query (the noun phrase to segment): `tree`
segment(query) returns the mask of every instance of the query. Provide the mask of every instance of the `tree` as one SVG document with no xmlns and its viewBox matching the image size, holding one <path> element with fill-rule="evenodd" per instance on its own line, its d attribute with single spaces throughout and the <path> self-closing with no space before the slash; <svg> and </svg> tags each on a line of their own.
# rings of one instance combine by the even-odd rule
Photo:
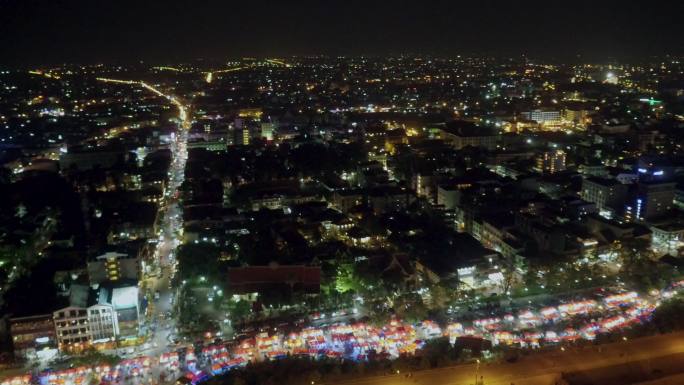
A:
<svg viewBox="0 0 684 385">
<path fill-rule="evenodd" d="M 653 323 L 658 327 L 661 332 L 666 332 L 684 329 L 684 318 L 680 315 L 684 314 L 684 297 L 678 296 L 662 304 L 656 311 L 653 318 Z"/>
<path fill-rule="evenodd" d="M 514 282 L 515 275 L 515 271 L 512 265 L 503 268 L 502 271 L 503 278 L 500 284 L 501 289 L 503 294 L 508 294 Z"/>
<path fill-rule="evenodd" d="M 435 367 L 447 365 L 452 361 L 458 359 L 458 354 L 454 347 L 450 342 L 448 337 L 443 337 L 428 341 L 427 341 L 421 352 L 424 358 L 426 358 L 431 367 Z"/>
<path fill-rule="evenodd" d="M 250 313 L 251 308 L 251 304 L 247 301 L 237 300 L 238 301 L 232 300 L 228 300 L 227 307 L 231 317 L 234 321 L 239 321 L 247 317 Z"/>
<path fill-rule="evenodd" d="M 626 282 L 632 287 L 640 291 L 647 292 L 654 289 L 661 290 L 670 282 L 675 275 L 675 271 L 671 266 L 655 261 L 644 259 L 641 260 L 633 261 L 624 267 L 622 275 Z"/>
<path fill-rule="evenodd" d="M 649 241 L 637 238 L 628 240 L 622 242 L 619 254 L 622 265 L 621 274 L 625 281 L 638 290 L 643 291 L 648 291 L 652 289 L 663 289 L 671 280 L 676 272 L 671 266 L 663 264 L 654 259 L 653 253 L 649 248 Z"/>
<path fill-rule="evenodd" d="M 450 294 L 452 292 L 440 284 L 434 284 L 429 287 L 430 293 L 430 305 L 429 303 L 431 309 L 442 309 L 449 303 L 452 298 Z"/>
<path fill-rule="evenodd" d="M 409 293 L 411 294 L 405 294 L 401 296 L 394 301 L 394 309 L 397 316 L 409 322 L 413 323 L 422 321 L 427 318 L 428 310 L 419 294 Z"/>
<path fill-rule="evenodd" d="M 220 249 L 214 244 L 204 242 L 202 243 L 189 243 L 181 245 L 178 249 L 177 257 L 179 266 L 178 270 L 180 279 L 193 279 L 202 276 L 215 280 L 221 280 L 223 264 L 219 261 L 220 253 Z"/>
<path fill-rule="evenodd" d="M 351 291 L 357 292 L 360 288 L 360 280 L 356 273 L 353 265 L 349 263 L 343 263 L 338 266 L 337 270 L 337 274 L 335 280 L 335 288 L 337 292 L 341 293 L 345 293 Z"/>
<path fill-rule="evenodd" d="M 620 259 L 623 265 L 628 265 L 636 262 L 642 259 L 652 257 L 652 253 L 649 249 L 649 241 L 641 238 L 633 238 L 631 239 L 627 239 L 620 242 L 618 251 Z"/>
</svg>

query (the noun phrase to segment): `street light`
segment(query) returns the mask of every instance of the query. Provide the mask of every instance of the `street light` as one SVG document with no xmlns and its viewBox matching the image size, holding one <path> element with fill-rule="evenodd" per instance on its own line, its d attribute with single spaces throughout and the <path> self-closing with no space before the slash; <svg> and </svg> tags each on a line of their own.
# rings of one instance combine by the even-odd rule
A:
<svg viewBox="0 0 684 385">
<path fill-rule="evenodd" d="M 475 380 L 474 384 L 477 385 L 478 385 L 478 377 L 479 373 L 480 361 L 481 360 L 477 359 L 476 362 Z"/>
</svg>

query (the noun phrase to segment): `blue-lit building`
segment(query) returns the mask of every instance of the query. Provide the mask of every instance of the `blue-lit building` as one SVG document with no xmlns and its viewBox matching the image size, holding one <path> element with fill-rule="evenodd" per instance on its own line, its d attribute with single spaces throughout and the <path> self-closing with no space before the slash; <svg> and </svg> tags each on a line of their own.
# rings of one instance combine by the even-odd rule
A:
<svg viewBox="0 0 684 385">
<path fill-rule="evenodd" d="M 674 206 L 674 199 L 676 183 L 670 182 L 648 181 L 650 182 L 639 182 L 636 187 L 636 193 L 633 204 L 628 204 L 626 208 L 626 218 L 635 221 L 649 221 L 661 218 L 671 211 Z"/>
</svg>

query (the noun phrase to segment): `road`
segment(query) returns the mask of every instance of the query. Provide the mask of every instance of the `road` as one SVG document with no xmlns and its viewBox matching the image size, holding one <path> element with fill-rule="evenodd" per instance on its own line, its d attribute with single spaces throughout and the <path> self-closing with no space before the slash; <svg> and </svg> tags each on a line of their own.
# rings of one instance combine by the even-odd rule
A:
<svg viewBox="0 0 684 385">
<path fill-rule="evenodd" d="M 553 351 L 533 354 L 519 359 L 517 363 L 481 364 L 477 370 L 477 364 L 473 364 L 416 372 L 408 379 L 404 374 L 381 376 L 362 379 L 335 382 L 336 385 L 461 385 L 474 384 L 476 372 L 481 376 L 484 385 L 552 385 L 559 380 L 561 371 L 567 373 L 590 370 L 638 361 L 650 360 L 655 369 L 657 359 L 676 354 L 684 354 L 684 332 L 641 338 L 623 342 L 569 349 L 565 351 Z"/>
<path fill-rule="evenodd" d="M 114 83 L 140 86 L 167 100 L 176 106 L 178 110 L 178 127 L 169 146 L 171 153 L 171 163 L 168 173 L 168 182 L 164 192 L 164 200 L 160 205 L 159 236 L 152 263 L 142 278 L 149 293 L 159 293 L 159 297 L 155 299 L 155 295 L 149 296 L 149 303 L 145 326 L 150 333 L 147 342 L 133 351 L 135 356 L 143 355 L 153 357 L 158 357 L 163 353 L 174 349 L 170 346 L 175 338 L 176 326 L 174 318 L 170 316 L 173 308 L 174 294 L 171 286 L 171 282 L 175 273 L 176 263 L 174 252 L 180 243 L 179 239 L 182 234 L 182 214 L 178 202 L 177 193 L 184 180 L 185 170 L 187 159 L 187 145 L 188 131 L 191 125 L 190 108 L 184 104 L 175 96 L 166 94 L 150 84 L 140 81 L 133 81 L 103 78 L 98 78 L 99 81 Z M 156 368 L 151 374 L 150 378 L 158 378 L 161 368 Z M 120 349 L 117 353 L 126 355 L 128 349 Z"/>
<path fill-rule="evenodd" d="M 138 352 L 153 357 L 159 357 L 162 353 L 172 350 L 169 346 L 175 338 L 176 326 L 175 319 L 171 315 L 173 307 L 174 294 L 170 284 L 176 270 L 176 262 L 174 252 L 180 243 L 179 239 L 182 234 L 182 213 L 177 200 L 177 193 L 184 180 L 187 157 L 187 136 L 191 123 L 188 111 L 188 107 L 180 103 L 176 97 L 165 95 L 155 90 L 158 95 L 165 97 L 177 106 L 179 111 L 178 122 L 178 129 L 170 146 L 172 161 L 169 171 L 169 177 L 164 196 L 164 201 L 161 206 L 161 219 L 159 223 L 160 235 L 155 253 L 152 271 L 156 272 L 155 276 L 146 277 L 148 285 L 153 293 L 159 293 L 159 298 L 150 301 L 150 311 L 148 315 L 148 325 L 152 334 L 147 345 L 149 349 Z M 154 89 L 143 83 L 144 88 Z M 153 374 L 153 378 L 159 375 L 158 372 Z"/>
</svg>

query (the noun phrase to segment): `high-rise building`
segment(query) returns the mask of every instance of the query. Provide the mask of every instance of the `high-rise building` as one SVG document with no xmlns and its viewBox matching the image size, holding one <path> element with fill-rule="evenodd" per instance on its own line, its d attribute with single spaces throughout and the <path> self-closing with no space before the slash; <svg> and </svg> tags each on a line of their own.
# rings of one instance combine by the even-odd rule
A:
<svg viewBox="0 0 684 385">
<path fill-rule="evenodd" d="M 656 182 L 639 182 L 637 185 L 637 192 L 634 204 L 627 207 L 627 211 L 628 219 L 643 221 L 647 221 L 659 218 L 671 211 L 674 205 L 674 199 L 676 183 L 672 182 Z"/>
<path fill-rule="evenodd" d="M 562 171 L 566 170 L 566 155 L 565 151 L 559 149 L 559 150 L 550 151 L 546 151 L 538 156 L 536 160 L 535 170 L 542 173 L 547 174 L 551 174 Z"/>
<path fill-rule="evenodd" d="M 250 144 L 251 135 L 249 127 L 245 123 L 241 124 L 236 124 L 232 132 L 233 136 L 232 144 L 240 146 L 245 146 Z"/>
<path fill-rule="evenodd" d="M 627 197 L 628 187 L 615 180 L 606 178 L 588 177 L 583 180 L 582 186 L 581 197 L 586 201 L 595 203 L 596 207 L 603 216 L 612 217 L 612 215 L 607 215 L 603 213 L 613 212 L 617 210 L 621 210 L 624 206 Z"/>
<path fill-rule="evenodd" d="M 250 143 L 250 132 L 249 128 L 245 127 L 244 126 L 241 133 L 242 137 L 242 145 L 249 145 Z"/>
</svg>

